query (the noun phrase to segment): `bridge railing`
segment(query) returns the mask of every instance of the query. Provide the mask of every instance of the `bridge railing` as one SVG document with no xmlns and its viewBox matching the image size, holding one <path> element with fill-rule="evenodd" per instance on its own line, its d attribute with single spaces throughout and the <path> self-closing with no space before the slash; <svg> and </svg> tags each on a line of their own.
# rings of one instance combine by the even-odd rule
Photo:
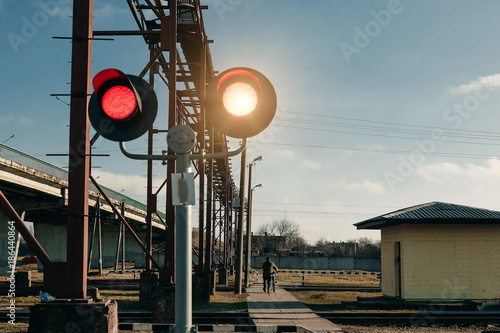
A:
<svg viewBox="0 0 500 333">
<path fill-rule="evenodd" d="M 68 180 L 68 171 L 62 168 L 56 166 L 50 163 L 33 156 L 25 153 L 16 149 L 0 143 L 0 157 L 4 158 L 23 165 L 45 173 L 61 179 Z"/>
<path fill-rule="evenodd" d="M 68 171 L 50 163 L 11 147 L 4 144 L 0 143 L 0 157 L 7 159 L 50 175 L 68 181 Z M 123 201 L 128 205 L 144 211 L 146 211 L 146 205 L 140 202 L 107 187 L 102 187 L 107 195 L 113 199 L 120 201 Z M 97 188 L 91 183 L 89 185 L 90 190 L 98 192 Z M 160 213 L 160 217 L 164 218 L 164 215 Z"/>
</svg>

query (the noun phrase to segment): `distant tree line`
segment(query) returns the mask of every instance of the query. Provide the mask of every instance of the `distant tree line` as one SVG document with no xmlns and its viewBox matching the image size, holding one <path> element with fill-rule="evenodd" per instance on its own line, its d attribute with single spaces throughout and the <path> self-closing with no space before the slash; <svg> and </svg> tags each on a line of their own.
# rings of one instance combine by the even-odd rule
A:
<svg viewBox="0 0 500 333">
<path fill-rule="evenodd" d="M 300 233 L 299 225 L 287 219 L 277 219 L 259 227 L 252 237 L 252 249 L 253 255 L 262 255 L 271 254 L 282 255 L 313 256 L 350 257 L 381 257 L 381 245 L 379 240 L 373 240 L 365 237 L 357 239 L 353 239 L 343 242 L 330 242 L 323 237 L 313 245 L 309 244 Z"/>
<path fill-rule="evenodd" d="M 357 239 L 353 239 L 343 242 L 330 242 L 323 238 L 317 241 L 314 246 L 318 254 L 323 254 L 324 256 L 339 257 L 381 257 L 381 244 L 380 240 L 374 240 L 364 237 Z"/>
<path fill-rule="evenodd" d="M 305 239 L 304 239 L 299 230 L 299 225 L 286 219 L 277 219 L 260 226 L 257 231 L 254 243 L 252 244 L 252 248 L 255 249 L 261 253 L 277 253 L 281 254 L 285 252 L 303 254 L 308 250 L 309 245 Z"/>
</svg>

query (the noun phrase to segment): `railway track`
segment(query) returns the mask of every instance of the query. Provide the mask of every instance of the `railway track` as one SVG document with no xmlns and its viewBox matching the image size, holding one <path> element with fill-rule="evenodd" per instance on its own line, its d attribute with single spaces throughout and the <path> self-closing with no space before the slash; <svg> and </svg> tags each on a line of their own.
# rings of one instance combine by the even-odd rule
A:
<svg viewBox="0 0 500 333">
<path fill-rule="evenodd" d="M 208 324 L 217 325 L 231 324 L 252 325 L 253 323 L 247 312 L 218 313 L 193 313 L 193 324 L 198 325 L 204 325 Z M 152 312 L 119 312 L 118 317 L 119 323 L 152 323 Z M 29 311 L 16 311 L 15 321 L 21 323 L 28 323 L 30 314 Z M 0 311 L 0 322 L 8 322 L 9 318 L 6 311 Z"/>
<path fill-rule="evenodd" d="M 500 324 L 500 312 L 474 311 L 443 311 L 439 312 L 425 311 L 419 312 L 398 313 L 390 312 L 317 312 L 318 315 L 337 324 L 376 325 L 396 325 L 417 326 L 440 325 L 446 326 L 453 325 L 475 325 Z"/>
<path fill-rule="evenodd" d="M 318 315 L 336 324 L 355 325 L 396 325 L 415 326 L 438 325 L 448 326 L 449 325 L 477 325 L 500 324 L 500 311 L 455 311 L 427 312 L 416 312 L 401 313 L 391 312 L 317 312 Z M 253 325 L 253 321 L 247 312 L 218 313 L 193 313 L 193 324 L 198 325 Z M 120 323 L 152 323 L 152 314 L 149 312 L 120 312 L 118 318 Z M 18 311 L 16 314 L 16 322 L 29 322 L 29 311 Z M 7 322 L 9 318 L 3 310 L 0 314 L 0 322 Z"/>
</svg>

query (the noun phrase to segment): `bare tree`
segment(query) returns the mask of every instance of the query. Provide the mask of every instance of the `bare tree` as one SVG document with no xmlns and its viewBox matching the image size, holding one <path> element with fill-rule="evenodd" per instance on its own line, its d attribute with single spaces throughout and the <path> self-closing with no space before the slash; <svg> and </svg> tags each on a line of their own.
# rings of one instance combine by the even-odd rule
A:
<svg viewBox="0 0 500 333">
<path fill-rule="evenodd" d="M 320 238 L 317 242 L 316 240 L 315 247 L 316 251 L 321 252 L 319 253 L 324 253 L 325 256 L 332 256 L 334 252 L 334 247 L 333 247 L 331 242 L 330 242 L 324 238 Z"/>
<path fill-rule="evenodd" d="M 271 230 L 272 223 L 266 223 L 266 224 L 259 226 L 259 227 L 256 232 L 256 235 L 263 235 L 261 236 L 267 235 L 271 235 L 273 232 Z"/>
<path fill-rule="evenodd" d="M 349 253 L 349 257 L 354 255 L 358 257 L 381 257 L 381 244 L 380 240 L 375 240 L 365 237 L 357 239 L 351 239 L 345 243 L 350 245 L 345 248 Z"/>
<path fill-rule="evenodd" d="M 315 244 L 315 249 L 318 254 L 322 254 L 326 256 L 337 257 L 380 257 L 381 253 L 381 249 L 380 240 L 374 240 L 364 237 L 365 238 L 354 239 L 338 242 L 330 242 L 323 238 L 320 238 Z"/>
<path fill-rule="evenodd" d="M 307 243 L 300 233 L 299 229 L 299 225 L 289 220 L 285 219 L 276 219 L 268 223 L 260 226 L 257 231 L 257 235 L 263 236 L 265 235 L 273 237 L 276 237 L 277 244 L 277 248 L 278 252 L 285 250 L 289 250 L 294 249 L 302 254 L 306 251 L 307 247 Z"/>
</svg>

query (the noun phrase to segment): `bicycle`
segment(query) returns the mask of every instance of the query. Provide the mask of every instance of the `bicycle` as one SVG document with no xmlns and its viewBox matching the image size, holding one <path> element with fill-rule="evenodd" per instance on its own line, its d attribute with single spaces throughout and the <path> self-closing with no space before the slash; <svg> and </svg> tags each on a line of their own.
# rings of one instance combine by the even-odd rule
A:
<svg viewBox="0 0 500 333">
<path fill-rule="evenodd" d="M 270 293 L 270 289 L 272 285 L 273 294 L 274 292 L 275 294 L 276 277 L 276 273 L 271 273 L 271 277 L 267 284 L 267 293 Z"/>
</svg>

